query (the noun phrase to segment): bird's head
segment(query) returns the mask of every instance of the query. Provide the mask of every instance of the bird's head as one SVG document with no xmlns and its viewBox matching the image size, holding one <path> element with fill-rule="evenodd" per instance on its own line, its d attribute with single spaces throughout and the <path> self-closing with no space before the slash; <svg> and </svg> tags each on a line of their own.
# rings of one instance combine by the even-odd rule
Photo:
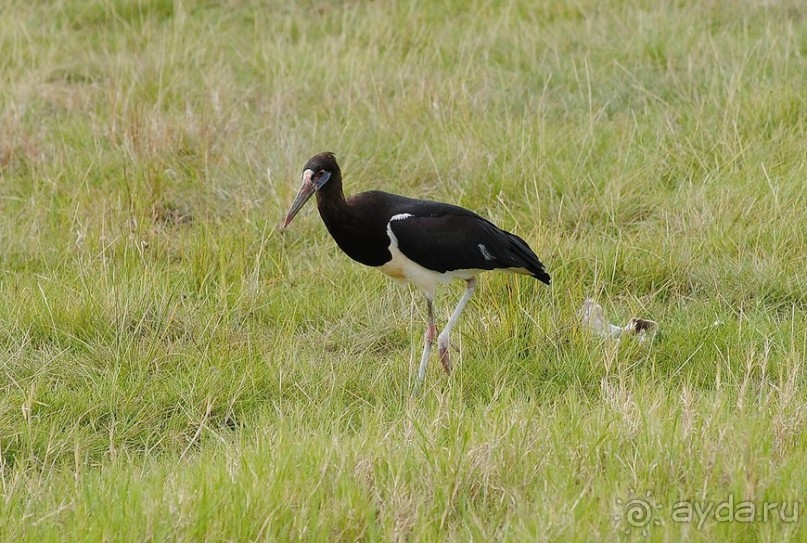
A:
<svg viewBox="0 0 807 543">
<path fill-rule="evenodd" d="M 333 152 L 324 152 L 314 156 L 308 160 L 304 167 L 302 175 L 302 184 L 284 219 L 281 229 L 285 229 L 290 223 L 299 211 L 311 197 L 315 193 L 323 187 L 332 177 L 339 175 L 339 167 Z"/>
</svg>

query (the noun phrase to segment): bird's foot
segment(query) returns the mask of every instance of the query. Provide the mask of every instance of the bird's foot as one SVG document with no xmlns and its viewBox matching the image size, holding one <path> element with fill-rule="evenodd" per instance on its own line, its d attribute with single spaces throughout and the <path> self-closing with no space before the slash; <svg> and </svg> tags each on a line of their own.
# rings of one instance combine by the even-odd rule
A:
<svg viewBox="0 0 807 543">
<path fill-rule="evenodd" d="M 439 358 L 442 365 L 446 373 L 446 374 L 450 375 L 452 368 L 450 358 L 449 348 L 450 344 L 449 343 L 448 338 L 438 337 L 438 346 Z"/>
</svg>

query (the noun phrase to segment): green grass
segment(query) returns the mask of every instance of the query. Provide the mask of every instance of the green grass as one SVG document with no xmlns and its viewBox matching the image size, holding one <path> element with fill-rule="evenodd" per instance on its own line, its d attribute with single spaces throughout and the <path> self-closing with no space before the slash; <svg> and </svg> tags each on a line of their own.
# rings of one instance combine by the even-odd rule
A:
<svg viewBox="0 0 807 543">
<path fill-rule="evenodd" d="M 10 1 L 0 8 L 0 478 L 0 541 L 492 540 L 807 541 L 807 385 L 804 363 L 807 346 L 807 11 L 800 1 L 646 1 L 302 2 L 121 0 Z M 551 290 L 528 278 L 487 274 L 454 333 L 456 371 L 448 378 L 433 359 L 421 398 L 410 398 L 424 327 L 424 301 L 339 253 L 311 205 L 284 234 L 276 229 L 298 186 L 303 162 L 323 149 L 338 153 L 348 193 L 374 188 L 453 202 L 472 208 L 529 241 L 554 276 Z M 651 343 L 604 343 L 580 330 L 577 311 L 588 296 L 595 296 L 615 323 L 636 315 L 658 320 L 661 332 Z M 672 519 L 677 501 L 719 504 L 728 500 L 798 504 L 795 523 L 775 517 L 750 523 Z M 626 533 L 625 502 L 649 491 L 660 524 Z M 443 323 L 463 289 L 458 283 L 438 294 L 438 316 Z"/>
</svg>

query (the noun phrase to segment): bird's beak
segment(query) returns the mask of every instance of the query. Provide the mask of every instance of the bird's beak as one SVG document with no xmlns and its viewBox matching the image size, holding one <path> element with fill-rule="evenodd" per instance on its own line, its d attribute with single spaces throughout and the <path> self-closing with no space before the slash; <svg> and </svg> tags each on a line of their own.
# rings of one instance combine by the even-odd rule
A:
<svg viewBox="0 0 807 543">
<path fill-rule="evenodd" d="M 303 173 L 303 179 L 302 184 L 293 202 L 288 211 L 281 227 L 281 230 L 285 229 L 290 223 L 299 211 L 316 191 L 319 187 L 312 182 L 313 171 L 307 168 Z"/>
</svg>

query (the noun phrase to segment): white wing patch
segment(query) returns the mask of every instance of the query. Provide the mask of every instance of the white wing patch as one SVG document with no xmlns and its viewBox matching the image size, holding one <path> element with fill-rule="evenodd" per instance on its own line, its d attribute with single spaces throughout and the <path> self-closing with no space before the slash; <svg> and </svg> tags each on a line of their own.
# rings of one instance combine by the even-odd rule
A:
<svg viewBox="0 0 807 543">
<path fill-rule="evenodd" d="M 495 257 L 493 257 L 485 246 L 484 244 L 478 244 L 478 247 L 482 255 L 486 261 L 493 261 Z"/>
<path fill-rule="evenodd" d="M 392 231 L 391 225 L 393 221 L 402 220 L 413 217 L 413 215 L 408 213 L 400 213 L 402 214 L 397 214 L 391 217 L 387 225 L 386 230 L 391 243 L 390 247 L 398 248 L 398 242 L 397 238 Z"/>
<path fill-rule="evenodd" d="M 393 216 L 390 218 L 390 222 L 397 220 L 401 220 L 413 217 L 413 215 L 409 213 L 400 213 L 402 214 L 397 214 Z"/>
</svg>

